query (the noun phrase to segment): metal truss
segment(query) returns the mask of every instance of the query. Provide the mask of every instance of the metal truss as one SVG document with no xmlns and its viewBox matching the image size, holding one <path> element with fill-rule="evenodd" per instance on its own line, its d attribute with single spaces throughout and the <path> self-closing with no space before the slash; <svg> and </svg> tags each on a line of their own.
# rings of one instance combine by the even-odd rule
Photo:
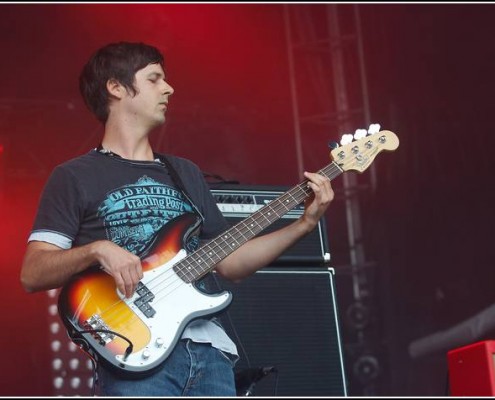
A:
<svg viewBox="0 0 495 400">
<path fill-rule="evenodd" d="M 326 143 L 329 132 L 350 133 L 359 128 L 365 128 L 371 124 L 359 9 L 357 4 L 285 4 L 284 12 L 295 140 L 298 171 L 313 169 L 311 156 L 315 151 L 315 143 Z M 374 191 L 376 184 L 375 170 L 371 164 L 370 170 L 362 175 L 368 180 L 363 185 L 354 172 L 344 172 L 342 182 L 333 184 L 337 195 L 336 199 L 343 202 L 346 224 L 349 265 L 335 266 L 336 271 L 341 271 L 349 276 L 351 281 L 351 304 L 344 304 L 346 318 L 355 336 L 353 340 L 347 342 L 348 358 L 352 365 L 350 380 L 355 379 L 359 386 L 354 394 L 375 395 L 374 382 L 380 373 L 380 364 L 368 343 L 373 341 L 367 332 L 370 320 L 376 318 L 370 314 L 373 292 L 371 276 L 375 265 L 366 258 L 363 239 L 359 199 L 364 189 Z"/>
</svg>

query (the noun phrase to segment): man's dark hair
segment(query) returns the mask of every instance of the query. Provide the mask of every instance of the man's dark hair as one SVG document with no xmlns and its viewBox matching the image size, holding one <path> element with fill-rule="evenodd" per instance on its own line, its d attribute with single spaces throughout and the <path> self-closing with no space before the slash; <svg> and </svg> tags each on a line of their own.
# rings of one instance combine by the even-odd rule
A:
<svg viewBox="0 0 495 400">
<path fill-rule="evenodd" d="M 79 78 L 79 85 L 80 91 L 85 103 L 101 122 L 105 123 L 108 118 L 109 93 L 106 87 L 108 80 L 114 79 L 122 84 L 130 92 L 135 96 L 137 92 L 133 85 L 135 73 L 150 64 L 159 64 L 163 67 L 164 61 L 163 56 L 159 50 L 152 46 L 142 43 L 119 42 L 107 45 L 97 50 L 84 67 Z"/>
</svg>

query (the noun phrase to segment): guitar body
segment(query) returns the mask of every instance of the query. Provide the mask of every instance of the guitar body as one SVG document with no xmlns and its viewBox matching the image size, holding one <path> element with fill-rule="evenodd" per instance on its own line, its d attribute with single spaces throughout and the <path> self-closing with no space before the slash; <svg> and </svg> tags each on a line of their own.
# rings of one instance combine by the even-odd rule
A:
<svg viewBox="0 0 495 400">
<path fill-rule="evenodd" d="M 141 256 L 144 276 L 132 298 L 126 299 L 117 289 L 113 278 L 102 270 L 89 269 L 78 275 L 62 288 L 58 302 L 59 313 L 69 335 L 75 343 L 114 371 L 130 378 L 146 376 L 154 371 L 170 355 L 186 326 L 191 321 L 197 318 L 211 316 L 222 311 L 231 303 L 232 297 L 230 291 L 211 295 L 199 291 L 194 284 L 185 282 L 173 268 L 176 263 L 186 257 L 185 244 L 189 235 L 201 225 L 199 220 L 194 214 L 184 214 L 166 224 L 155 238 L 145 253 Z"/>
</svg>

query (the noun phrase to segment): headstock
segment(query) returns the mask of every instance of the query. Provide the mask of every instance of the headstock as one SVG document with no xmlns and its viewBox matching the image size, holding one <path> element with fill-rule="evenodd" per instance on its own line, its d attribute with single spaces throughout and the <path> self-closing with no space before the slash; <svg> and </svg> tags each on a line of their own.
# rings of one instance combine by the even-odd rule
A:
<svg viewBox="0 0 495 400">
<path fill-rule="evenodd" d="M 362 129 L 356 130 L 355 135 L 351 134 L 343 135 L 341 142 L 342 146 L 334 148 L 331 152 L 332 159 L 342 170 L 346 171 L 351 170 L 355 170 L 362 173 L 373 161 L 377 154 L 384 150 L 387 151 L 392 151 L 398 148 L 399 144 L 399 140 L 395 133 L 387 130 L 380 131 L 380 126 L 377 124 L 372 124 L 368 130 Z"/>
</svg>

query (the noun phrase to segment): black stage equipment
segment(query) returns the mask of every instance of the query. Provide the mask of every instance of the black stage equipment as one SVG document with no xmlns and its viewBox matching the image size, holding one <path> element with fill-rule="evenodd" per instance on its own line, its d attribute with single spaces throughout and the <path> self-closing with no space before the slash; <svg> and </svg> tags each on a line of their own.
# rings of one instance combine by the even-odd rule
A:
<svg viewBox="0 0 495 400">
<path fill-rule="evenodd" d="M 259 371 L 251 377 L 259 378 L 252 393 L 256 396 L 346 396 L 346 388 L 341 340 L 334 284 L 334 271 L 330 268 L 311 268 L 306 265 L 298 268 L 272 267 L 264 268 L 239 283 L 233 283 L 216 276 L 219 286 L 233 293 L 233 301 L 228 310 L 219 316 L 223 326 L 237 345 L 240 358 L 236 366 L 239 387 L 246 388 L 245 380 L 241 383 L 243 371 Z"/>
</svg>

